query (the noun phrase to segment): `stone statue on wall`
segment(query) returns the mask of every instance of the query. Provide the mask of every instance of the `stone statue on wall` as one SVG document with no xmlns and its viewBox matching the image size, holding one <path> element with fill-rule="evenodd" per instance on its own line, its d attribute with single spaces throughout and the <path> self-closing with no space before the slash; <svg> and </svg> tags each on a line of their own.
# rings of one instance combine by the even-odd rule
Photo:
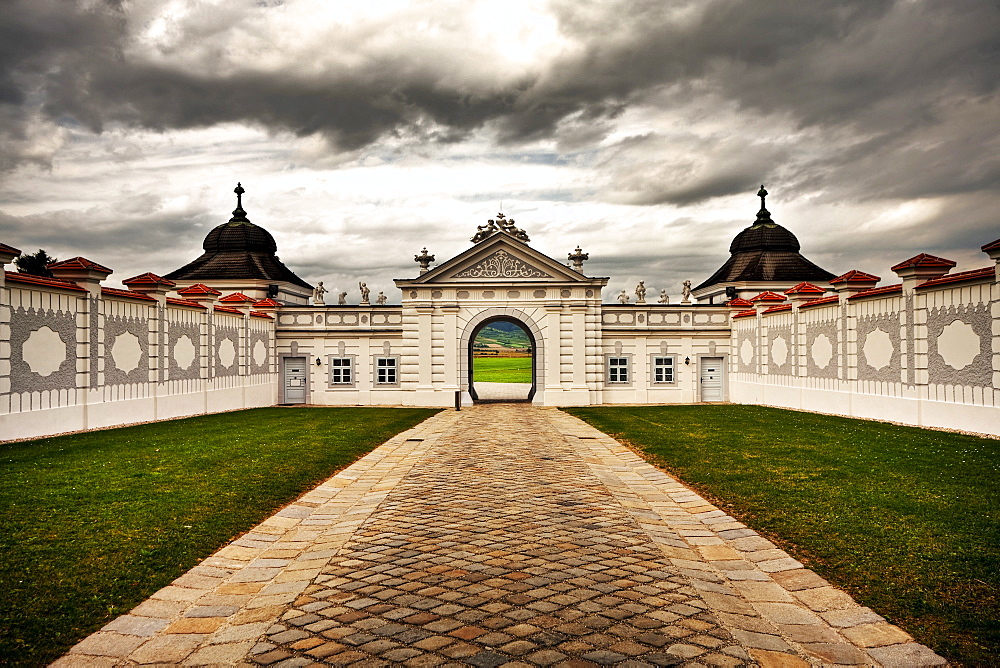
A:
<svg viewBox="0 0 1000 668">
<path fill-rule="evenodd" d="M 636 304 L 645 304 L 646 289 L 644 285 L 644 281 L 639 281 L 639 282 L 635 289 L 636 300 Z"/>
<path fill-rule="evenodd" d="M 628 294 L 627 294 L 625 289 L 622 289 L 621 293 L 617 297 L 618 301 L 622 304 L 628 304 L 630 299 Z"/>
<path fill-rule="evenodd" d="M 338 304 L 341 305 L 346 305 L 347 303 L 346 296 L 347 298 L 347 293 L 346 291 L 339 293 Z"/>
<path fill-rule="evenodd" d="M 683 283 L 682 292 L 682 303 L 688 304 L 692 302 L 690 299 L 692 290 L 691 289 L 691 281 L 686 279 Z"/>
<path fill-rule="evenodd" d="M 387 301 L 387 297 L 385 296 L 383 291 L 380 291 L 377 296 L 375 301 L 377 305 L 381 306 L 385 305 Z"/>
<path fill-rule="evenodd" d="M 313 289 L 312 301 L 314 305 L 322 305 L 325 303 L 324 296 L 327 291 L 323 285 L 323 281 L 319 281 L 317 286 Z"/>
<path fill-rule="evenodd" d="M 667 294 L 665 289 L 662 289 L 658 299 L 658 303 L 663 304 L 669 304 L 669 298 Z"/>
<path fill-rule="evenodd" d="M 370 291 L 365 282 L 359 282 L 359 287 L 361 294 L 361 305 L 368 305 L 369 301 Z"/>
</svg>

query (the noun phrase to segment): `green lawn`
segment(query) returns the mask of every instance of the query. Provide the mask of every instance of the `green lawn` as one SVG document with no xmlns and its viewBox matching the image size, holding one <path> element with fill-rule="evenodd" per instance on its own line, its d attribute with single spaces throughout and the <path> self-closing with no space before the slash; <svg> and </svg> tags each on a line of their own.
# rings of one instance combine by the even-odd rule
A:
<svg viewBox="0 0 1000 668">
<path fill-rule="evenodd" d="M 473 374 L 474 382 L 531 383 L 532 357 L 473 357 Z"/>
<path fill-rule="evenodd" d="M 138 603 L 286 503 L 400 431 L 412 427 L 436 412 L 426 409 L 335 408 L 265 408 L 0 445 L 0 663 L 41 666 L 55 659 L 76 641 Z"/>
<path fill-rule="evenodd" d="M 1000 640 L 1000 440 L 756 406 L 609 407 L 565 409 L 638 449 L 647 459 L 671 471 L 805 563 L 952 661 L 967 665 L 996 665 Z"/>
</svg>

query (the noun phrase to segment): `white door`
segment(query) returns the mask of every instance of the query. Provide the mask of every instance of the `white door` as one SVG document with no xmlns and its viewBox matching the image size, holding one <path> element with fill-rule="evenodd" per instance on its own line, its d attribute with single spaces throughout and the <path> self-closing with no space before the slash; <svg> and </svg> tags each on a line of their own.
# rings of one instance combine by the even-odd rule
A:
<svg viewBox="0 0 1000 668">
<path fill-rule="evenodd" d="M 723 401 L 723 362 L 722 358 L 713 357 L 709 358 L 701 358 L 701 401 L 706 402 L 710 402 Z"/>
<path fill-rule="evenodd" d="M 289 357 L 284 359 L 284 371 L 283 380 L 284 394 L 283 398 L 285 404 L 294 404 L 305 403 L 306 399 L 306 384 L 307 380 L 306 361 L 306 357 Z"/>
</svg>

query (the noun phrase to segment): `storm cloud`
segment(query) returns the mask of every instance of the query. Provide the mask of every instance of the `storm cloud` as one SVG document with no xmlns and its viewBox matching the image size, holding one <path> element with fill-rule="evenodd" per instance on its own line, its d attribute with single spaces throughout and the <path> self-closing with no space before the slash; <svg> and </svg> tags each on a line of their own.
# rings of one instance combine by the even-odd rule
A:
<svg viewBox="0 0 1000 668">
<path fill-rule="evenodd" d="M 860 229 L 908 200 L 931 201 L 910 226 L 952 230 L 966 241 L 983 243 L 996 236 L 988 211 L 997 207 L 999 168 L 1000 9 L 987 0 L 956 3 L 919 0 L 800 1 L 744 0 L 675 1 L 557 0 L 538 2 L 335 3 L 316 0 L 213 2 L 12 0 L 0 18 L 0 166 L 9 178 L 0 191 L 0 231 L 17 241 L 30 229 L 45 230 L 34 244 L 76 241 L 69 219 L 84 219 L 101 231 L 111 210 L 140 247 L 164 247 L 159 230 L 168 221 L 173 234 L 197 234 L 192 224 L 207 225 L 213 195 L 175 203 L 159 187 L 187 183 L 180 170 L 196 168 L 221 179 L 224 166 L 261 165 L 260 178 L 293 171 L 312 184 L 357 169 L 379 178 L 411 176 L 431 162 L 469 168 L 490 179 L 452 194 L 456 202 L 515 201 L 525 213 L 561 202 L 590 203 L 590 220 L 537 220 L 542 240 L 555 225 L 596 241 L 591 222 L 612 212 L 629 218 L 612 223 L 622 230 L 642 230 L 654 219 L 690 249 L 725 249 L 731 237 L 696 243 L 681 221 L 699 217 L 707 225 L 744 225 L 753 218 L 753 191 L 765 180 L 795 216 L 812 207 L 811 221 L 827 221 L 843 206 L 853 218 L 844 228 Z M 308 232 L 339 234 L 329 217 L 297 210 L 287 225 L 293 247 L 306 252 Z M 427 195 L 426 225 L 448 228 L 441 215 L 467 215 L 470 208 Z M 107 201 L 99 204 L 83 193 L 87 161 L 116 173 L 103 180 Z M 852 249 L 855 241 L 815 230 L 815 250 L 833 260 Z M 419 197 L 413 192 L 402 199 L 380 195 L 380 224 L 398 220 Z M 236 134 L 262 143 L 254 162 L 240 161 L 233 147 L 215 143 Z M 150 225 L 151 212 L 128 214 L 127 203 L 137 192 L 168 218 Z M 333 266 L 309 252 L 302 265 L 319 274 Z M 346 220 L 371 213 L 356 201 L 337 215 Z M 955 246 L 939 234 L 921 233 L 932 249 Z M 616 258 L 635 257 L 617 240 L 607 251 Z M 288 185 L 280 201 L 316 206 L 296 198 Z M 950 211 L 962 214 L 962 224 L 945 226 Z M 64 192 L 42 192 L 40 177 Z M 636 268 L 661 271 L 652 259 Z M 735 216 L 737 197 L 747 215 Z"/>
</svg>

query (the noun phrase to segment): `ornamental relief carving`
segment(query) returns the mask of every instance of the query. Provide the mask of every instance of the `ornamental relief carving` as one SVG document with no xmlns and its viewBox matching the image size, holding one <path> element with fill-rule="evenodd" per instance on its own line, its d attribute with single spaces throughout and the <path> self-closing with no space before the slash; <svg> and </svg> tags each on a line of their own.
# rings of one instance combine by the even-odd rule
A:
<svg viewBox="0 0 1000 668">
<path fill-rule="evenodd" d="M 478 263 L 454 275 L 455 278 L 551 278 L 551 275 L 536 268 L 513 256 L 505 250 L 499 250 Z"/>
</svg>

